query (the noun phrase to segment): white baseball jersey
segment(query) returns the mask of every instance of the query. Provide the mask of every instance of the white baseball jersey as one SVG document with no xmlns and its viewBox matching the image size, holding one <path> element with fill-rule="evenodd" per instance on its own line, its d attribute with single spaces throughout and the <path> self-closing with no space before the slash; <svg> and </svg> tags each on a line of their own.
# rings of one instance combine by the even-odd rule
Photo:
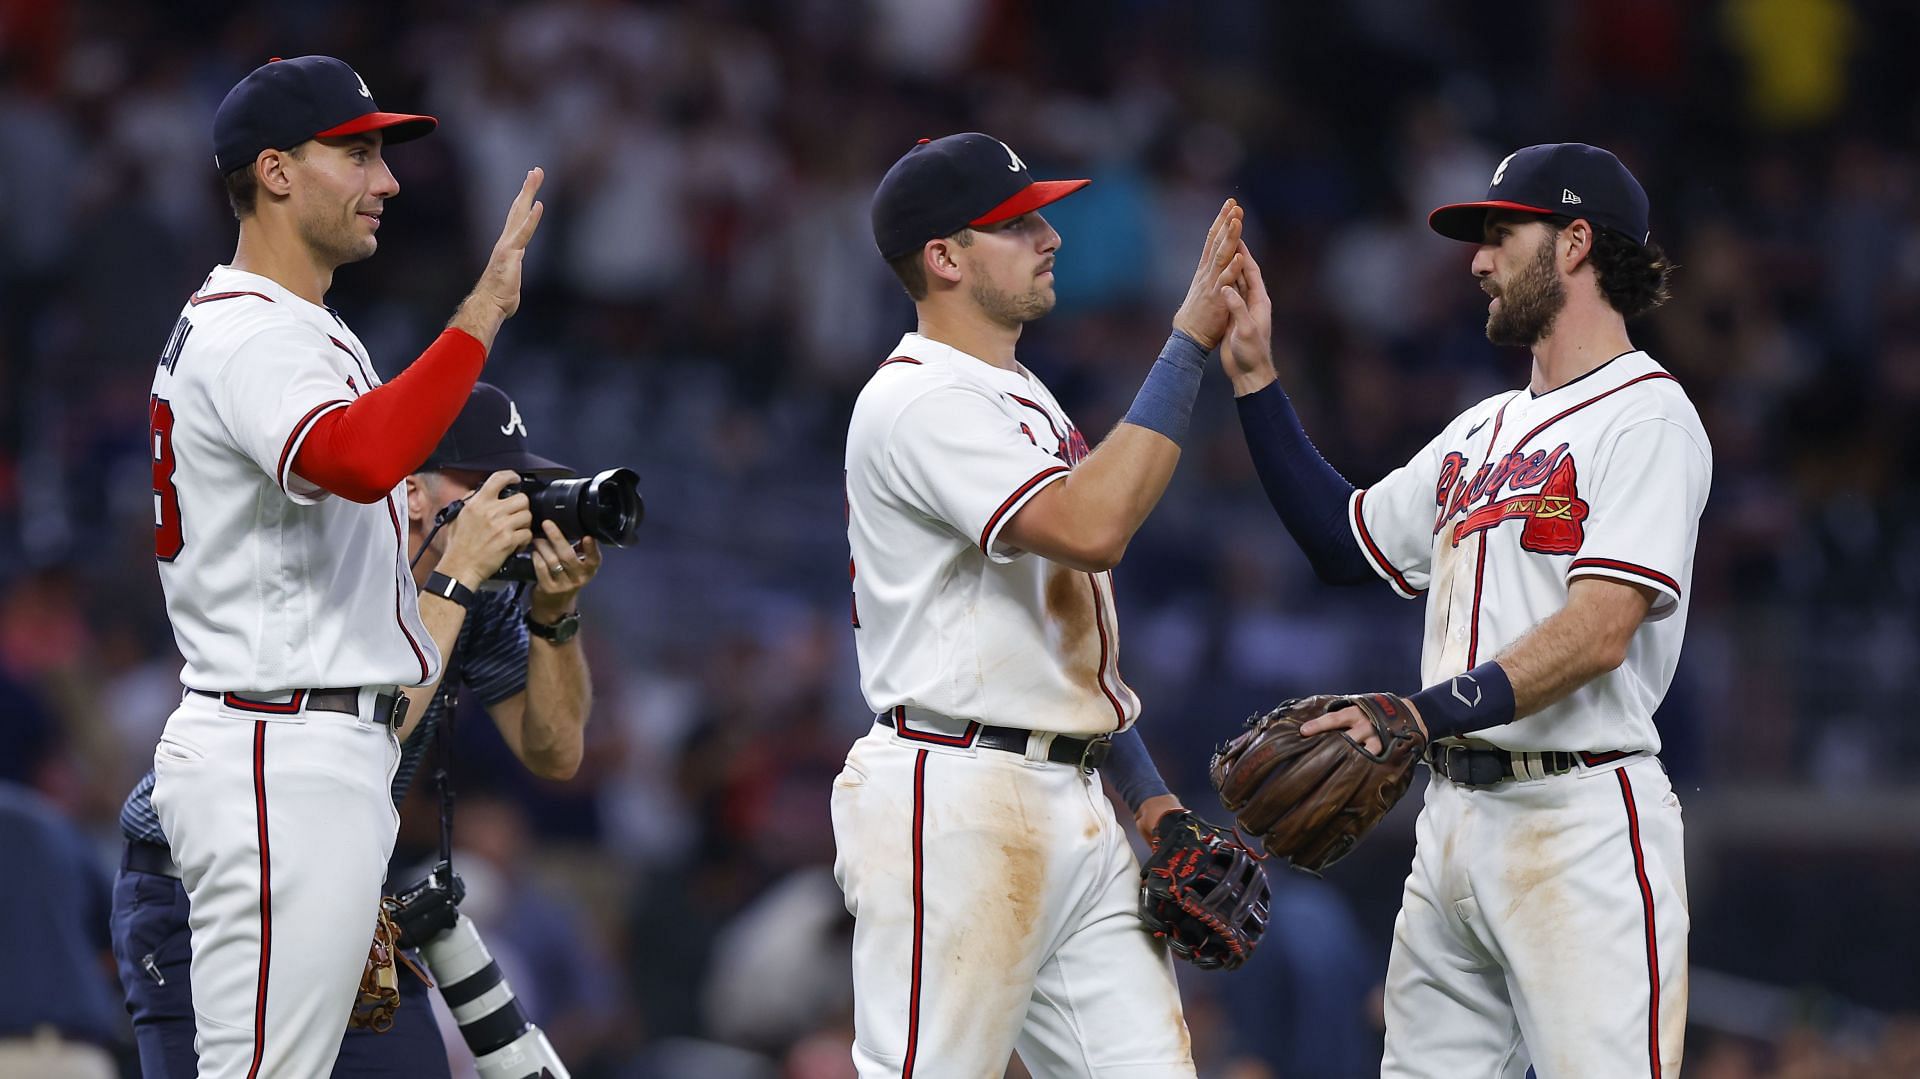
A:
<svg viewBox="0 0 1920 1079">
<path fill-rule="evenodd" d="M 336 498 L 292 472 L 292 463 L 315 421 L 380 383 L 363 347 L 341 319 L 266 278 L 222 265 L 187 303 L 159 361 L 150 403 L 157 556 L 171 624 L 185 662 L 181 682 L 194 689 L 268 694 L 301 688 L 427 684 L 437 677 L 442 658 L 419 616 L 408 560 L 402 486 L 371 506 Z"/>
<path fill-rule="evenodd" d="M 911 332 L 869 381 L 855 405 L 848 435 L 846 480 L 855 634 L 864 696 L 875 713 L 906 705 L 956 719 L 1082 736 L 1123 730 L 1137 718 L 1141 704 L 1118 670 L 1119 637 L 1111 572 L 1084 573 L 1008 547 L 998 539 L 1003 526 L 1039 491 L 1064 477 L 1088 452 L 1085 439 L 1041 382 L 1024 369 L 1005 370 Z"/>
<path fill-rule="evenodd" d="M 1661 743 L 1651 717 L 1669 686 L 1681 651 L 1697 528 L 1711 480 L 1711 447 L 1696 412 L 1677 381 L 1642 351 L 1617 357 L 1586 375 L 1538 396 L 1525 389 L 1499 394 L 1467 409 L 1407 464 L 1350 499 L 1350 524 L 1370 565 L 1404 597 L 1429 592 L 1421 683 L 1432 686 L 1484 662 L 1566 605 L 1571 578 L 1607 576 L 1650 588 L 1659 593 L 1646 622 L 1634 633 L 1624 664 L 1537 713 L 1472 736 L 1495 746 L 1515 751 L 1658 751 Z"/>
</svg>

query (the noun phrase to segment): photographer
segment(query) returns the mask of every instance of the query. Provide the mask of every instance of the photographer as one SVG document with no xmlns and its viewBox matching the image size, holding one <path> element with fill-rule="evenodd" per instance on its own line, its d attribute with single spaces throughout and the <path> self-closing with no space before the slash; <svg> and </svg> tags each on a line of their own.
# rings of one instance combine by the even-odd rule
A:
<svg viewBox="0 0 1920 1079">
<path fill-rule="evenodd" d="M 579 766 L 591 691 L 578 633 L 577 595 L 601 566 L 601 550 L 591 535 L 571 545 L 554 522 L 545 519 L 537 537 L 527 494 L 499 495 L 521 475 L 569 474 L 570 470 L 526 451 L 526 429 L 513 402 L 499 389 L 480 382 L 424 467 L 406 480 L 409 535 L 422 618 L 448 662 L 424 715 L 404 743 L 391 790 L 397 807 L 463 686 L 477 696 L 518 758 L 535 774 L 552 779 L 570 778 Z M 128 843 L 113 895 L 112 938 L 145 1076 L 154 1079 L 189 1079 L 196 1074 L 187 898 L 150 799 L 155 776 L 150 771 L 129 795 L 120 820 Z M 400 1004 L 385 1034 L 359 1026 L 346 1030 L 333 1075 L 448 1076 L 447 1055 L 419 977 L 399 969 Z M 523 614 L 518 589 L 481 590 L 481 585 L 523 548 L 532 555 L 533 598 Z M 436 519 L 457 499 L 463 507 L 436 531 Z M 387 891 L 412 883 L 388 878 Z"/>
</svg>

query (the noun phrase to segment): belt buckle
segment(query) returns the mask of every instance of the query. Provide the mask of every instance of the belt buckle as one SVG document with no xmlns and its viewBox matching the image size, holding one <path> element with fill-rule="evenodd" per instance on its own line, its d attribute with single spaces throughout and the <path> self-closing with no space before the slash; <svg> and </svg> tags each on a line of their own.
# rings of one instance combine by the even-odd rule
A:
<svg viewBox="0 0 1920 1079">
<path fill-rule="evenodd" d="M 1111 741 L 1103 736 L 1087 740 L 1080 757 L 1079 767 L 1084 773 L 1091 774 L 1104 764 L 1111 751 Z"/>
<path fill-rule="evenodd" d="M 391 694 L 376 696 L 375 705 L 376 714 L 375 718 L 377 722 L 384 722 L 397 732 L 403 725 L 410 706 L 410 698 L 403 692 L 396 691 Z M 389 696 L 385 717 L 379 714 L 381 696 Z"/>
</svg>

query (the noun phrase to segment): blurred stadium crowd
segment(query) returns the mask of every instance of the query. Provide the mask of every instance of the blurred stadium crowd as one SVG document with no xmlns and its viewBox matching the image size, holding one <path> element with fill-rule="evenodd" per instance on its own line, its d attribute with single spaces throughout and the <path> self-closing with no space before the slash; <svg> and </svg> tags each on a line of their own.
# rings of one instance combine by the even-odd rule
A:
<svg viewBox="0 0 1920 1079">
<path fill-rule="evenodd" d="M 598 701 L 582 775 L 562 786 L 527 778 L 477 711 L 457 729 L 458 836 L 473 914 L 576 1076 L 845 1076 L 848 923 L 833 884 L 826 794 L 847 743 L 864 728 L 846 613 L 840 450 L 851 399 L 912 311 L 872 248 L 866 201 L 879 175 L 916 137 L 985 129 L 1013 144 L 1040 175 L 1094 177 L 1091 188 L 1047 213 L 1061 233 L 1058 312 L 1029 330 L 1020 350 L 1091 434 L 1119 418 L 1152 358 L 1218 200 L 1238 196 L 1273 291 L 1282 376 L 1326 456 L 1361 485 L 1400 463 L 1467 402 L 1524 379 L 1525 357 L 1488 346 L 1464 248 L 1426 230 L 1427 208 L 1481 192 L 1501 155 L 1523 143 L 1577 139 L 1613 148 L 1652 192 L 1654 235 L 1681 264 L 1674 302 L 1635 330 L 1699 405 L 1717 455 L 1685 655 L 1660 723 L 1694 838 L 1694 963 L 1727 977 L 1696 981 L 1689 1073 L 1719 1079 L 1920 1075 L 1916 942 L 1898 914 L 1920 883 L 1913 831 L 1920 726 L 1902 720 L 1920 665 L 1920 155 L 1919 9 L 1901 0 L 1569 0 L 1561 5 L 963 0 L 752 0 L 496 2 L 0 0 L 0 603 L 0 769 L 84 831 L 106 873 L 117 858 L 116 812 L 180 691 L 151 556 L 145 406 L 152 365 L 181 301 L 232 248 L 234 230 L 210 164 L 209 117 L 227 87 L 268 56 L 328 52 L 354 63 L 385 106 L 439 115 L 441 134 L 390 154 L 400 185 L 376 259 L 342 270 L 330 297 L 390 376 L 428 341 L 460 297 L 527 165 L 546 166 L 548 218 L 533 246 L 526 301 L 483 376 L 517 397 L 536 451 L 588 470 L 625 464 L 642 472 L 650 515 L 637 548 L 614 552 L 584 602 Z M 1181 474 L 1121 566 L 1126 675 L 1148 703 L 1144 731 L 1174 786 L 1205 807 L 1205 752 L 1251 711 L 1308 688 L 1415 688 L 1418 609 L 1380 588 L 1340 593 L 1317 584 L 1259 493 L 1222 379 L 1210 377 Z M 1277 880 L 1281 931 L 1250 970 L 1190 981 L 1191 1021 L 1206 1077 L 1339 1077 L 1378 1068 L 1372 1003 L 1410 843 L 1406 826 L 1373 842 L 1327 881 Z M 436 837 L 431 792 L 415 790 L 401 845 L 426 857 Z M 1841 806 L 1896 807 L 1868 828 Z"/>
</svg>

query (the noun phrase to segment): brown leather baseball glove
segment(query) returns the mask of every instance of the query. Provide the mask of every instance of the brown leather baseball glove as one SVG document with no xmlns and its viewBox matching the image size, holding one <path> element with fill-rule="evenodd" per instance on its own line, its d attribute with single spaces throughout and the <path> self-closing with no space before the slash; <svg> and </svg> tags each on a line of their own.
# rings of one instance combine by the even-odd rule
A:
<svg viewBox="0 0 1920 1079">
<path fill-rule="evenodd" d="M 1348 696 L 1321 695 L 1287 701 L 1265 715 L 1249 717 L 1246 730 L 1214 754 L 1211 767 L 1212 784 L 1242 830 L 1261 836 L 1268 853 L 1286 857 L 1295 868 L 1317 875 L 1349 852 L 1404 795 L 1426 743 L 1407 700 L 1393 694 L 1373 693 Z M 1372 723 L 1384 749 L 1375 755 L 1343 732 L 1328 732 L 1305 738 L 1300 733 L 1301 724 L 1348 705 L 1360 709 Z"/>
<path fill-rule="evenodd" d="M 401 1002 L 396 962 L 403 964 L 430 987 L 434 983 L 398 945 L 399 930 L 391 915 L 397 904 L 391 897 L 383 897 L 378 913 L 372 942 L 354 1008 L 349 1017 L 349 1028 L 368 1028 L 383 1034 L 392 1028 L 395 1014 Z"/>
</svg>

